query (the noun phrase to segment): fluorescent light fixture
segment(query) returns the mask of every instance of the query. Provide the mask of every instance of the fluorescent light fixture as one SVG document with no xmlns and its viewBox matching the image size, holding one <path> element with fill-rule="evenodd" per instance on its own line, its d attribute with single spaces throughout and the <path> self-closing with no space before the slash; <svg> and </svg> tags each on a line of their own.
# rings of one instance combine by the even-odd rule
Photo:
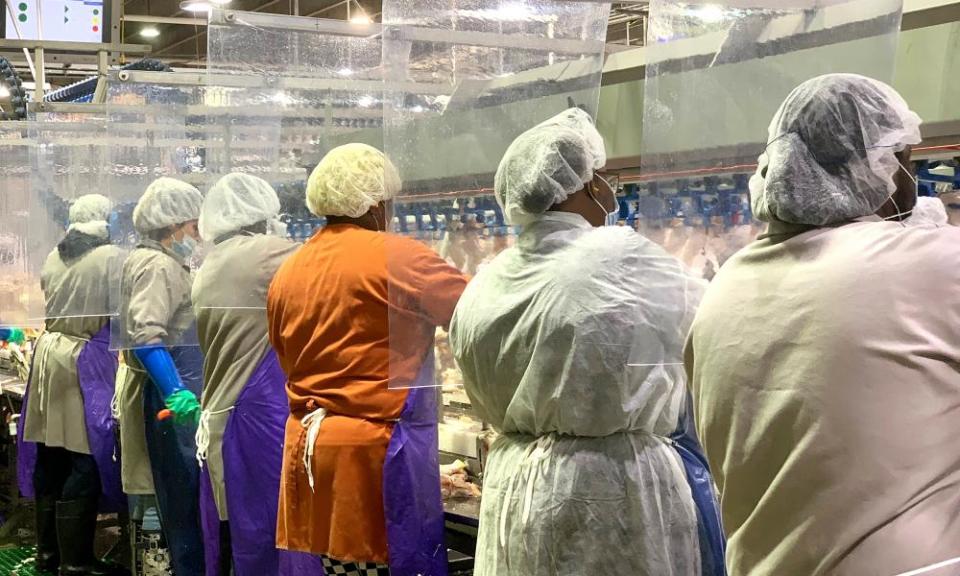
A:
<svg viewBox="0 0 960 576">
<path fill-rule="evenodd" d="M 352 76 L 354 72 L 352 69 L 346 67 L 339 70 L 338 70 L 337 74 L 341 76 L 346 77 Z"/>
<path fill-rule="evenodd" d="M 144 38 L 151 39 L 156 38 L 160 36 L 160 32 L 157 28 L 153 27 L 147 27 L 140 30 L 140 36 Z"/>
<path fill-rule="evenodd" d="M 179 5 L 181 10 L 198 13 L 211 11 L 215 8 L 229 4 L 231 0 L 182 0 Z"/>
<path fill-rule="evenodd" d="M 0 85 L 0 98 L 6 98 L 10 97 L 11 94 L 9 90 L 5 85 L 1 84 Z"/>
<path fill-rule="evenodd" d="M 350 18 L 350 22 L 353 24 L 362 25 L 367 25 L 373 23 L 373 21 L 366 13 L 360 13 L 362 14 L 355 15 Z"/>
</svg>

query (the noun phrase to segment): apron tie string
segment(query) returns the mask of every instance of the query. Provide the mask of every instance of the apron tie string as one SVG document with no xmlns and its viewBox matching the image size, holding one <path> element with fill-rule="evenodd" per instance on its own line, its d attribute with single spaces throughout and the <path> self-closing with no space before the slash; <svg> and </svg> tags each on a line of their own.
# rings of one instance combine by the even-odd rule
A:
<svg viewBox="0 0 960 576">
<path fill-rule="evenodd" d="M 61 332 L 46 332 L 40 336 L 37 342 L 37 348 L 39 349 L 41 341 L 52 339 L 58 340 L 62 338 L 69 340 L 87 343 L 91 340 L 86 338 L 64 334 Z M 42 355 L 39 359 L 41 367 L 46 364 L 53 343 L 52 342 L 45 345 L 42 351 Z M 42 414 L 45 410 L 44 395 L 45 397 L 45 386 L 38 386 L 39 410 Z"/>
<path fill-rule="evenodd" d="M 210 442 L 210 420 L 212 416 L 228 413 L 234 409 L 234 405 L 227 408 L 215 411 L 208 409 L 202 410 L 197 431 L 195 435 L 195 440 L 197 449 L 196 456 L 199 466 L 202 469 L 208 457 L 209 446 Z"/>
<path fill-rule="evenodd" d="M 315 443 L 318 436 L 321 424 L 327 414 L 325 408 L 318 408 L 303 417 L 301 424 L 307 432 L 303 461 L 308 479 L 309 486 L 312 493 L 314 490 L 314 478 L 312 468 L 312 458 L 314 453 Z"/>
</svg>

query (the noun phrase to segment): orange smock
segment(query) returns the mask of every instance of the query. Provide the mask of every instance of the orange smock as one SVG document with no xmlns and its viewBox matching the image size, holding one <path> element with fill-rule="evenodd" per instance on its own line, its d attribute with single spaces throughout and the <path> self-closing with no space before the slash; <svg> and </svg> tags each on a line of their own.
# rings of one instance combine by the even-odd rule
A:
<svg viewBox="0 0 960 576">
<path fill-rule="evenodd" d="M 447 326 L 467 279 L 422 243 L 406 238 L 370 231 L 350 224 L 328 225 L 285 262 L 276 274 L 268 294 L 269 335 L 285 373 L 291 412 L 286 428 L 277 535 L 279 548 L 326 555 L 341 561 L 389 563 L 382 492 L 384 462 L 393 427 L 407 399 L 407 390 L 389 388 L 413 380 L 431 348 L 436 326 Z M 312 462 L 315 489 L 310 488 L 304 464 L 306 432 L 300 421 L 319 407 L 327 410 L 316 440 Z"/>
</svg>

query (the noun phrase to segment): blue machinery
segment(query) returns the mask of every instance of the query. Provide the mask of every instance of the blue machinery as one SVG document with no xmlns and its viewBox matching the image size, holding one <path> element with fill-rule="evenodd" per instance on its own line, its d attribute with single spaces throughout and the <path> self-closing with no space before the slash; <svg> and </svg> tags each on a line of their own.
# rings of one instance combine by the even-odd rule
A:
<svg viewBox="0 0 960 576">
<path fill-rule="evenodd" d="M 636 228 L 639 220 L 645 227 L 663 227 L 680 220 L 686 226 L 699 228 L 720 227 L 727 229 L 752 223 L 748 188 L 749 174 L 721 177 L 710 177 L 694 180 L 676 180 L 624 185 L 619 195 L 620 219 L 628 226 Z M 425 201 L 402 200 L 395 205 L 395 231 L 422 240 L 441 240 L 455 221 L 459 230 L 469 225 L 489 236 L 498 237 L 516 234 L 517 230 L 504 222 L 503 214 L 492 194 Z M 303 205 L 304 183 L 281 185 L 277 187 L 282 203 L 283 221 L 287 224 L 290 237 L 297 241 L 305 241 L 325 225 L 324 219 L 311 216 Z M 937 196 L 937 189 L 960 190 L 960 173 L 946 176 L 930 172 L 941 162 L 921 162 L 917 172 L 921 196 Z M 116 227 L 119 222 L 130 222 L 133 204 L 118 207 L 112 229 L 114 238 L 136 234 L 131 230 L 122 230 Z M 118 216 L 126 212 L 126 219 Z M 949 207 L 960 209 L 960 205 Z"/>
<path fill-rule="evenodd" d="M 663 226 L 680 218 L 686 226 L 701 227 L 721 225 L 727 228 L 750 223 L 751 217 L 747 186 L 748 176 L 738 175 L 731 178 L 710 177 L 693 181 L 683 180 L 642 184 L 626 184 L 619 193 L 620 218 L 627 226 L 635 227 L 640 219 L 648 226 Z M 454 222 L 457 228 L 468 226 L 483 230 L 483 234 L 495 237 L 515 234 L 516 230 L 505 223 L 503 214 L 492 193 L 446 199 L 423 201 L 407 198 L 395 203 L 395 228 L 398 233 L 425 240 L 442 238 Z M 299 211 L 284 210 L 289 215 L 284 218 L 292 238 L 300 241 L 305 240 L 324 224 L 322 220 Z M 302 204 L 302 188 L 301 184 L 299 198 Z"/>
<path fill-rule="evenodd" d="M 726 229 L 752 223 L 748 183 L 750 174 L 738 174 L 731 176 L 716 176 L 690 180 L 686 179 L 623 185 L 619 195 L 620 221 L 636 229 L 638 221 L 647 227 L 663 227 L 680 219 L 685 226 L 700 228 L 719 227 Z M 395 225 L 396 232 L 425 240 L 442 238 L 453 221 L 463 225 L 476 225 L 488 236 L 504 236 L 516 233 L 514 229 L 506 224 L 501 210 L 492 194 L 467 196 L 450 199 L 423 201 L 405 199 L 395 204 Z M 917 172 L 921 196 L 937 196 L 937 185 L 960 191 L 960 173 L 950 177 L 929 172 L 941 163 L 924 161 L 919 164 Z M 299 241 L 306 240 L 325 224 L 322 219 L 312 217 L 304 211 L 284 217 L 291 237 Z M 303 189 L 302 185 L 295 187 L 297 199 L 302 203 Z"/>
</svg>

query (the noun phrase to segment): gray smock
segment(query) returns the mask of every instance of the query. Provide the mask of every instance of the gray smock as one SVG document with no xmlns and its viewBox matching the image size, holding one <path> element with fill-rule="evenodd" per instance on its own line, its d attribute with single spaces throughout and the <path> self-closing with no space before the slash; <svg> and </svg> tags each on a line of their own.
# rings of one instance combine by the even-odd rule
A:
<svg viewBox="0 0 960 576">
<path fill-rule="evenodd" d="M 593 228 L 580 215 L 550 211 L 525 226 L 515 246 L 501 253 L 474 278 L 459 301 L 449 332 L 451 347 L 463 374 L 465 388 L 478 415 L 502 433 L 492 447 L 484 480 L 476 565 L 477 576 L 581 576 L 585 574 L 621 574 L 657 576 L 697 576 L 700 572 L 697 514 L 681 461 L 666 437 L 676 430 L 687 394 L 681 361 L 684 334 L 697 302 L 686 299 L 691 287 L 697 298 L 703 286 L 688 277 L 679 262 L 632 230 L 617 227 Z"/>
<path fill-rule="evenodd" d="M 954 247 L 960 244 L 958 228 L 913 228 L 890 222 L 868 221 L 823 228 L 772 222 L 769 232 L 730 259 L 720 270 L 704 296 L 685 351 L 695 405 L 696 426 L 721 494 L 722 519 L 728 536 L 727 567 L 731 575 L 771 576 L 894 575 L 960 557 L 960 310 L 960 257 Z M 929 576 L 957 574 L 956 564 L 923 572 Z"/>
<path fill-rule="evenodd" d="M 24 440 L 62 448 L 78 453 L 90 454 L 84 411 L 83 397 L 79 383 L 77 360 L 85 344 L 102 329 L 108 320 L 104 314 L 109 310 L 110 272 L 118 270 L 122 251 L 114 246 L 107 245 L 95 248 L 72 260 L 64 261 L 56 248 L 48 257 L 41 271 L 41 285 L 45 296 L 47 320 L 44 333 L 38 341 L 33 356 L 31 387 L 24 427 Z M 101 314 L 97 316 L 83 316 L 85 310 Z"/>
<path fill-rule="evenodd" d="M 121 283 L 121 319 L 126 346 L 138 346 L 161 342 L 171 345 L 178 345 L 180 336 L 190 328 L 194 321 L 190 298 L 192 278 L 189 269 L 181 257 L 154 240 L 146 239 L 127 257 L 123 267 Z M 146 445 L 143 388 L 149 384 L 149 377 L 130 348 L 123 352 L 127 368 L 120 396 L 122 457 L 121 468 L 124 492 L 128 494 L 153 494 L 154 488 L 149 456 Z"/>
<path fill-rule="evenodd" d="M 206 461 L 220 520 L 228 520 L 222 451 L 222 441 L 230 413 L 239 395 L 270 347 L 266 310 L 267 289 L 281 263 L 299 246 L 278 236 L 259 235 L 236 235 L 216 244 L 206 255 L 193 286 L 193 304 L 196 312 L 199 340 L 204 356 L 204 379 L 201 401 L 203 412 L 201 427 L 207 430 L 209 441 Z"/>
</svg>

